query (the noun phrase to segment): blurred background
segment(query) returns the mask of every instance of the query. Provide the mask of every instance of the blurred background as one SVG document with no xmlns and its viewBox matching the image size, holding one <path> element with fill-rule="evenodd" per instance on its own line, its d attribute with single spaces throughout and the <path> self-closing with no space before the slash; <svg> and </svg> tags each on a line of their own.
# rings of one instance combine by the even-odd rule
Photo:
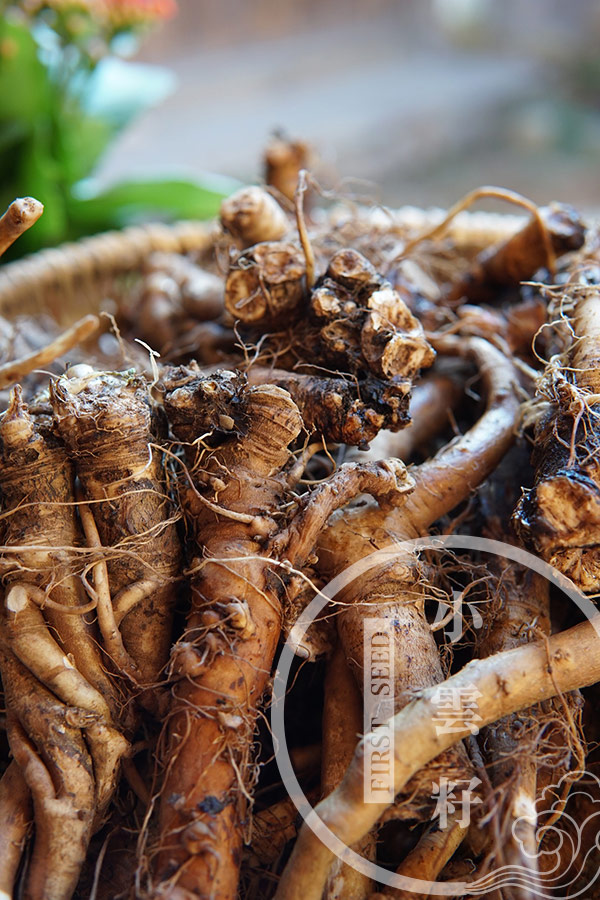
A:
<svg viewBox="0 0 600 900">
<path fill-rule="evenodd" d="M 385 204 L 447 205 L 478 184 L 495 184 L 518 190 L 540 203 L 555 199 L 596 211 L 600 206 L 600 182 L 596 176 L 600 154 L 600 5 L 594 0 L 423 0 L 255 0 L 177 0 L 103 0 L 105 5 L 147 15 L 144 27 L 114 28 L 98 56 L 125 55 L 135 62 L 109 67 L 103 58 L 101 79 L 94 59 L 93 88 L 71 90 L 89 117 L 111 119 L 110 138 L 95 145 L 67 186 L 78 202 L 67 201 L 63 224 L 42 236 L 45 243 L 148 215 L 214 214 L 220 194 L 229 191 L 234 181 L 254 181 L 261 178 L 261 152 L 275 128 L 312 143 L 319 155 L 318 179 L 342 192 L 352 190 L 348 178 L 364 181 L 360 191 Z M 4 20 L 25 15 L 56 30 L 56 17 L 93 4 L 63 0 L 43 3 L 10 3 Z M 157 178 L 170 179 L 172 193 L 147 206 L 135 194 L 114 193 L 114 187 L 132 179 L 150 182 Z M 5 164 L 3 196 L 36 192 L 36 177 Z M 0 125 L 7 100 L 1 82 L 4 49 L 0 62 Z M 112 194 L 112 208 L 97 209 Z"/>
</svg>

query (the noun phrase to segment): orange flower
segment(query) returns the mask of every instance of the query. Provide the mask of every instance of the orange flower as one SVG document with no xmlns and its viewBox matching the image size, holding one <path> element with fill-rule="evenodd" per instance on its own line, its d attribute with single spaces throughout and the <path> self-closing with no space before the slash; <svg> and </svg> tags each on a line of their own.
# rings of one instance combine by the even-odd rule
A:
<svg viewBox="0 0 600 900">
<path fill-rule="evenodd" d="M 176 13 L 177 7 L 175 0 L 103 0 L 104 11 L 110 23 L 119 27 L 126 27 L 151 23 L 155 21 L 168 19 Z"/>
<path fill-rule="evenodd" d="M 20 7 L 30 15 L 35 15 L 45 9 L 50 9 L 62 14 L 76 12 L 80 12 L 88 14 L 92 20 L 111 29 L 125 29 L 131 27 L 142 26 L 170 18 L 177 12 L 177 5 L 176 0 L 21 0 Z"/>
</svg>

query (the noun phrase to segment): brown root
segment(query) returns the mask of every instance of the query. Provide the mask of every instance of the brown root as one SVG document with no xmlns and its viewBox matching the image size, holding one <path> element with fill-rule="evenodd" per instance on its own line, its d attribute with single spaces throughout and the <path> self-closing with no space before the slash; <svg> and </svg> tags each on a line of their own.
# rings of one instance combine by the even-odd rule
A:
<svg viewBox="0 0 600 900">
<path fill-rule="evenodd" d="M 142 683 L 152 684 L 157 681 L 169 655 L 175 592 L 174 580 L 179 574 L 180 550 L 175 521 L 165 487 L 160 451 L 153 448 L 157 427 L 156 415 L 145 380 L 126 375 L 91 372 L 79 378 L 62 378 L 52 384 L 52 402 L 59 432 L 72 453 L 85 499 L 92 502 L 93 524 L 84 505 L 81 516 L 90 525 L 89 540 L 97 547 L 112 548 L 97 565 L 95 578 L 102 577 L 103 566 L 107 569 L 110 595 L 114 596 L 139 582 L 154 581 L 157 587 L 131 608 L 118 627 L 111 619 L 107 588 L 103 585 L 106 635 L 111 635 L 111 646 L 115 651 L 121 633 L 124 647 L 139 671 Z"/>
<path fill-rule="evenodd" d="M 229 269 L 225 289 L 225 307 L 234 321 L 238 320 L 251 326 L 258 322 L 266 326 L 275 325 L 284 318 L 294 316 L 302 303 L 306 286 L 306 266 L 302 252 L 294 243 L 268 242 L 255 245 L 237 257 Z"/>
<path fill-rule="evenodd" d="M 245 249 L 259 243 L 281 240 L 290 229 L 290 224 L 284 211 L 271 194 L 259 187 L 249 186 L 238 190 L 221 203 L 220 218 L 223 227 L 238 243 L 241 248 Z"/>
<path fill-rule="evenodd" d="M 398 292 L 379 275 L 364 256 L 351 248 L 336 252 L 331 259 L 325 276 L 318 281 L 310 296 L 310 316 L 316 329 L 317 349 L 321 362 L 357 374 L 367 370 L 377 378 L 391 379 L 396 377 L 411 378 L 434 362 L 435 354 L 426 339 L 420 322 L 415 318 Z"/>
<path fill-rule="evenodd" d="M 222 279 L 213 273 L 202 268 L 186 257 L 170 253 L 153 253 L 146 264 L 143 280 L 133 302 L 126 304 L 120 312 L 120 318 L 128 332 L 137 338 L 141 338 L 162 355 L 183 354 L 187 344 L 194 345 L 201 336 L 213 336 L 213 342 L 217 342 L 219 334 L 225 347 L 233 344 L 234 335 L 212 320 L 220 319 L 224 311 Z"/>
<path fill-rule="evenodd" d="M 8 514 L 4 523 L 4 562 L 9 574 L 9 583 L 18 582 L 43 589 L 54 602 L 44 610 L 44 618 L 52 628 L 65 653 L 72 655 L 75 666 L 89 685 L 101 694 L 112 708 L 115 701 L 114 690 L 102 664 L 94 637 L 80 615 L 63 614 L 54 603 L 71 611 L 83 607 L 79 564 L 73 558 L 81 541 L 74 508 L 74 474 L 63 445 L 55 439 L 43 418 L 31 415 L 17 386 L 13 393 L 9 408 L 0 420 L 0 457 L 3 469 L 2 487 L 3 509 Z M 21 547 L 31 545 L 31 550 L 11 551 L 12 545 Z M 35 544 L 46 549 L 36 549 Z"/>
<path fill-rule="evenodd" d="M 446 864 L 461 844 L 467 833 L 467 826 L 461 821 L 462 811 L 448 814 L 448 824 L 444 827 L 435 824 L 432 828 L 421 837 L 416 847 L 407 856 L 396 870 L 397 874 L 406 877 L 418 879 L 425 882 L 435 882 Z M 412 891 L 404 891 L 399 889 L 387 888 L 385 894 L 381 896 L 381 900 L 426 900 L 430 895 L 428 890 L 424 895 L 416 894 Z M 375 900 L 372 895 L 368 900 Z"/>
<path fill-rule="evenodd" d="M 515 526 L 521 538 L 547 561 L 574 580 L 585 592 L 597 591 L 600 586 L 600 561 L 598 557 L 600 538 L 600 469 L 598 463 L 599 446 L 597 418 L 600 407 L 600 362 L 598 317 L 600 310 L 596 285 L 586 283 L 585 271 L 564 289 L 562 303 L 573 302 L 572 333 L 570 344 L 562 360 L 553 359 L 548 364 L 538 392 L 552 402 L 538 419 L 535 428 L 535 444 L 532 459 L 535 469 L 534 486 L 524 493 L 514 513 Z"/>
<path fill-rule="evenodd" d="M 174 685 L 166 770 L 161 807 L 161 845 L 158 858 L 158 879 L 172 888 L 201 892 L 208 881 L 222 899 L 235 896 L 243 827 L 252 778 L 250 747 L 258 703 L 266 685 L 281 627 L 281 597 L 285 583 L 269 563 L 283 556 L 284 568 L 302 567 L 330 513 L 360 490 L 381 490 L 382 495 L 395 495 L 404 488 L 402 466 L 345 467 L 301 502 L 287 529 L 279 524 L 280 508 L 302 472 L 287 449 L 302 429 L 302 419 L 289 393 L 273 386 L 248 387 L 242 376 L 225 372 L 202 377 L 195 369 L 180 368 L 164 375 L 165 405 L 175 434 L 187 444 L 189 480 L 181 495 L 195 543 L 203 554 L 192 567 L 192 607 L 183 641 L 173 651 L 172 672 L 180 680 Z"/>
<path fill-rule="evenodd" d="M 3 558 L 7 588 L 1 620 L 5 650 L 2 667 L 9 716 L 19 723 L 11 727 L 11 750 L 20 766 L 18 753 L 23 752 L 28 773 L 40 771 L 48 765 L 51 784 L 63 786 L 37 792 L 23 769 L 34 799 L 36 838 L 30 878 L 36 885 L 30 896 L 70 897 L 93 825 L 101 818 L 115 790 L 119 763 L 129 746 L 115 723 L 119 699 L 104 669 L 94 635 L 81 614 L 81 582 L 78 576 L 77 548 L 80 538 L 75 518 L 72 470 L 63 447 L 52 435 L 43 417 L 32 416 L 15 388 L 9 409 L 0 420 L 0 456 L 3 468 Z M 45 855 L 49 851 L 65 869 L 61 877 L 50 867 L 46 883 Z M 46 593 L 52 597 L 51 606 L 43 603 Z M 72 821 L 76 809 L 80 825 Z M 74 846 L 61 847 L 63 840 Z"/>
<path fill-rule="evenodd" d="M 92 764 L 79 727 L 81 710 L 61 704 L 26 671 L 9 651 L 2 650 L 1 667 L 7 702 L 11 712 L 8 723 L 9 740 L 12 753 L 32 794 L 36 827 L 33 854 L 27 874 L 26 897 L 69 900 L 77 883 L 91 834 L 96 805 Z"/>
<path fill-rule="evenodd" d="M 289 201 L 293 201 L 298 181 L 300 170 L 310 168 L 314 153 L 308 144 L 301 140 L 291 140 L 277 134 L 271 140 L 265 150 L 264 159 L 266 183 Z"/>
<path fill-rule="evenodd" d="M 408 463 L 417 451 L 423 451 L 432 439 L 452 422 L 452 412 L 460 401 L 463 391 L 456 378 L 446 375 L 434 373 L 427 375 L 416 384 L 411 393 L 410 406 L 410 423 L 399 432 L 381 431 L 373 440 L 368 451 L 358 451 L 351 457 L 360 462 L 377 460 L 394 457 Z"/>
<path fill-rule="evenodd" d="M 203 434 L 212 421 L 227 414 L 231 417 L 230 435 L 209 454 L 199 448 L 197 462 L 191 454 L 191 472 L 202 458 L 201 480 L 183 492 L 184 507 L 198 545 L 206 559 L 193 579 L 193 603 L 185 634 L 193 657 L 206 659 L 206 665 L 188 669 L 187 657 L 174 652 L 179 680 L 174 686 L 160 817 L 161 845 L 157 869 L 159 881 L 202 894 L 211 883 L 213 892 L 224 899 L 236 895 L 246 803 L 251 775 L 249 754 L 257 705 L 265 688 L 280 629 L 280 613 L 277 592 L 269 582 L 268 565 L 261 543 L 275 525 L 270 517 L 286 491 L 282 471 L 290 461 L 289 443 L 299 434 L 302 422 L 290 396 L 276 387 L 246 388 L 241 378 L 186 376 L 184 370 L 176 370 L 166 382 L 165 405 L 177 436 L 188 442 Z M 233 601 L 246 612 L 244 629 L 232 621 L 228 611 Z M 212 482 L 214 500 L 208 508 L 200 499 Z M 230 517 L 239 511 L 251 512 L 250 522 Z M 222 473 L 228 473 L 228 483 L 222 482 Z M 222 515 L 212 511 L 216 502 Z"/>
<path fill-rule="evenodd" d="M 452 350 L 474 360 L 479 368 L 486 393 L 486 410 L 478 422 L 463 436 L 452 442 L 432 459 L 418 467 L 413 474 L 416 480 L 415 490 L 410 498 L 404 511 L 409 519 L 420 529 L 427 529 L 438 518 L 450 511 L 490 474 L 514 441 L 519 408 L 517 392 L 518 382 L 516 372 L 510 360 L 488 343 L 478 338 L 465 339 L 456 343 L 450 338 L 445 338 L 435 345 L 439 351 Z"/>
<path fill-rule="evenodd" d="M 353 676 L 348 667 L 344 651 L 338 645 L 329 661 L 325 681 L 325 695 L 323 720 L 322 796 L 326 796 L 339 785 L 352 758 L 363 730 L 362 698 Z M 351 900 L 362 900 L 369 896 L 373 886 L 371 879 L 337 859 L 329 874 L 324 896 L 329 900 L 341 897 Z M 368 834 L 352 848 L 362 856 L 372 860 L 375 855 L 375 832 Z"/>
<path fill-rule="evenodd" d="M 24 847 L 32 821 L 31 794 L 18 764 L 13 759 L 0 780 L 0 820 L 2 824 L 0 835 L 0 897 L 12 897 Z"/>
<path fill-rule="evenodd" d="M 249 855 L 253 863 L 265 866 L 273 863 L 281 856 L 287 843 L 296 837 L 298 829 L 298 811 L 290 797 L 286 798 L 259 812 L 253 816 Z M 318 802 L 319 796 L 319 789 L 313 789 L 307 793 L 312 802 Z"/>
<path fill-rule="evenodd" d="M 322 434 L 328 441 L 365 446 L 383 427 L 395 432 L 409 422 L 408 412 L 410 381 L 403 379 L 396 379 L 386 382 L 369 377 L 357 382 L 340 377 L 336 378 L 305 374 L 253 365 L 247 372 L 250 384 L 274 384 L 288 391 L 301 411 L 306 429 Z"/>
<path fill-rule="evenodd" d="M 473 267 L 462 280 L 453 286 L 445 299 L 451 305 L 464 299 L 475 303 L 488 302 L 498 296 L 499 289 L 516 286 L 522 282 L 531 279 L 538 269 L 554 262 L 548 258 L 548 240 L 554 257 L 559 257 L 571 251 L 579 250 L 583 246 L 585 238 L 585 226 L 578 213 L 572 206 L 555 203 L 539 210 L 539 217 L 533 217 L 522 230 L 498 247 L 493 247 L 479 255 Z"/>
<path fill-rule="evenodd" d="M 0 219 L 0 256 L 14 243 L 17 238 L 31 227 L 42 215 L 44 208 L 42 204 L 34 198 L 27 197 L 17 199 L 11 203 Z"/>
<path fill-rule="evenodd" d="M 45 367 L 67 353 L 80 343 L 96 332 L 99 326 L 99 319 L 93 315 L 87 315 L 72 326 L 56 339 L 44 348 L 29 355 L 0 366 L 0 390 L 21 380 L 34 370 Z"/>
</svg>

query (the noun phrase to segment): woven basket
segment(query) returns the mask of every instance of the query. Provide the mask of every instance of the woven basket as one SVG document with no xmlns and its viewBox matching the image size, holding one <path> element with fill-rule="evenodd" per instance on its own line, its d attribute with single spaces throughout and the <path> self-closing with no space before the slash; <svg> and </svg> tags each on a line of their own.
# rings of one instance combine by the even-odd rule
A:
<svg viewBox="0 0 600 900">
<path fill-rule="evenodd" d="M 110 232 L 43 251 L 0 267 L 0 314 L 11 320 L 20 314 L 33 316 L 42 312 L 48 313 L 62 325 L 68 325 L 85 313 L 98 311 L 104 299 L 112 294 L 118 280 L 129 273 L 139 273 L 147 257 L 154 251 L 184 252 L 201 252 L 208 249 L 214 240 L 214 226 L 206 223 L 182 222 L 170 226 L 155 224 Z"/>
<path fill-rule="evenodd" d="M 187 252 L 204 253 L 215 243 L 218 232 L 213 222 L 181 222 L 172 225 L 154 224 L 109 232 L 43 251 L 0 267 L 0 314 L 9 320 L 21 315 L 35 316 L 46 312 L 62 326 L 67 326 L 87 312 L 98 312 L 106 298 L 113 296 L 124 276 L 139 274 L 147 257 L 154 251 Z M 476 212 L 462 213 L 456 217 L 447 233 L 458 247 L 468 248 L 470 254 L 507 238 L 523 224 L 523 217 Z M 416 235 L 440 221 L 445 213 L 441 210 L 424 211 L 413 207 L 405 207 L 392 213 L 378 211 L 373 214 L 373 222 L 384 223 L 402 235 Z"/>
</svg>

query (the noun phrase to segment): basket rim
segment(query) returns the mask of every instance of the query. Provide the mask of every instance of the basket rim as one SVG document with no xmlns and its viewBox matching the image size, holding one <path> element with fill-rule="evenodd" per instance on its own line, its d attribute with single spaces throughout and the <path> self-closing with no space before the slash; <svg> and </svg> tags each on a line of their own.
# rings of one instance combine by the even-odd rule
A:
<svg viewBox="0 0 600 900">
<path fill-rule="evenodd" d="M 43 249 L 22 258 L 0 266 L 0 315 L 11 318 L 23 313 L 31 314 L 44 308 L 43 299 L 48 292 L 56 295 L 65 294 L 66 305 L 73 305 L 67 300 L 77 301 L 72 296 L 75 290 L 84 295 L 93 293 L 95 286 L 123 273 L 138 270 L 147 256 L 154 251 L 188 252 L 205 250 L 214 239 L 215 221 L 181 221 L 171 224 L 153 223 L 104 232 L 54 247 Z"/>
</svg>

